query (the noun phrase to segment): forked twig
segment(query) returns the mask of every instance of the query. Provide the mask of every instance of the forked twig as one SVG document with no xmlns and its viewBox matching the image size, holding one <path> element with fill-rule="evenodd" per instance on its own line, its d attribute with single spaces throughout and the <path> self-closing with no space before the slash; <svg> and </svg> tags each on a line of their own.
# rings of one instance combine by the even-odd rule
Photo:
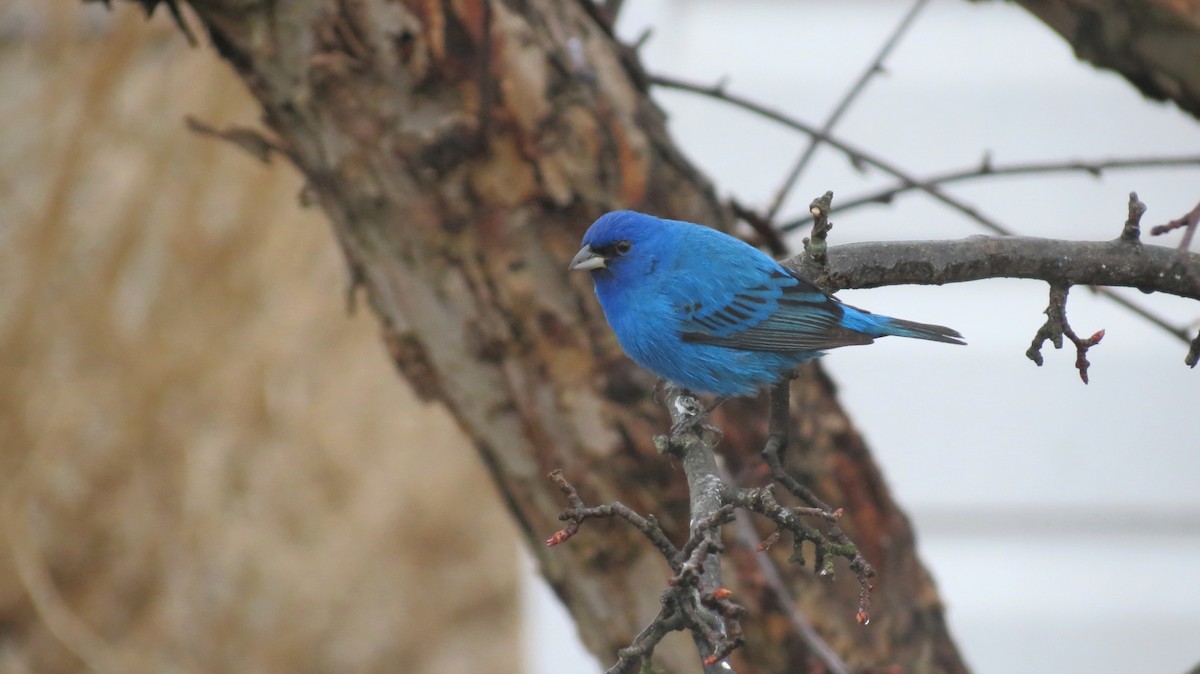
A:
<svg viewBox="0 0 1200 674">
<path fill-rule="evenodd" d="M 1059 284 L 1051 284 L 1049 302 L 1045 312 L 1048 320 L 1037 331 L 1025 355 L 1040 367 L 1043 363 L 1041 348 L 1046 341 L 1050 341 L 1057 349 L 1062 349 L 1064 336 L 1075 345 L 1077 354 L 1075 365 L 1084 384 L 1089 383 L 1088 372 L 1090 364 L 1087 358 L 1088 350 L 1100 342 L 1106 333 L 1102 328 L 1087 339 L 1079 338 L 1069 324 L 1066 317 L 1066 301 L 1070 286 Z"/>
</svg>

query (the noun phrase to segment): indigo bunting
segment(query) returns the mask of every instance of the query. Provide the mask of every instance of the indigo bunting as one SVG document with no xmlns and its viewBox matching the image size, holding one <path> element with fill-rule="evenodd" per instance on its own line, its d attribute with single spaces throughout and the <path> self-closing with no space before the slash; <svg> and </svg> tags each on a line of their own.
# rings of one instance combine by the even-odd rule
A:
<svg viewBox="0 0 1200 674">
<path fill-rule="evenodd" d="M 846 305 L 747 243 L 713 229 L 687 222 L 668 220 L 632 211 L 615 211 L 598 218 L 583 236 L 583 247 L 570 263 L 570 270 L 590 270 L 598 300 L 625 353 L 638 364 L 665 379 L 692 390 L 724 397 L 753 395 L 762 387 L 779 381 L 800 363 L 823 355 L 824 350 L 847 345 L 867 344 L 882 336 L 894 335 L 965 345 L 959 333 L 951 329 L 878 315 Z"/>
</svg>

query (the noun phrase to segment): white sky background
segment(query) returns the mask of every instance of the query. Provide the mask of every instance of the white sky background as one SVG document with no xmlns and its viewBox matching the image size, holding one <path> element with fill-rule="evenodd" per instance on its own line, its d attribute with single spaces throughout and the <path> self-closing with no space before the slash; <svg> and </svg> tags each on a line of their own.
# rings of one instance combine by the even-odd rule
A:
<svg viewBox="0 0 1200 674">
<path fill-rule="evenodd" d="M 1200 438 L 1195 425 L 1200 375 L 1182 364 L 1187 345 L 1079 287 L 1072 290 L 1067 317 L 1080 336 L 1105 328 L 1105 341 L 1091 352 L 1091 385 L 1078 381 L 1072 349 L 1044 348 L 1046 363 L 1039 369 L 1024 357 L 1047 300 L 1045 283 L 992 281 L 936 288 L 913 286 L 839 293 L 846 302 L 880 313 L 955 327 L 967 337 L 967 349 L 897 338 L 835 352 L 823 360 L 840 387 L 840 397 L 867 438 L 898 500 L 913 518 L 923 556 L 939 583 L 952 629 L 969 664 L 980 674 L 1181 672 L 1200 661 Z M 1031 16 L 1010 4 L 933 1 L 835 132 L 841 138 L 920 175 L 973 165 L 990 149 L 994 163 L 1200 153 L 1200 123 L 1169 106 L 1147 101 L 1125 80 L 1077 61 L 1066 43 Z M 727 75 L 730 89 L 819 125 L 869 61 L 911 3 L 874 1 L 836 2 L 628 0 L 618 31 L 627 41 L 653 26 L 643 57 L 650 70 L 710 83 Z M 1131 189 L 1149 206 L 1142 230 L 1183 215 L 1200 200 L 1200 169 L 1113 171 L 1098 180 L 1084 174 L 984 180 L 947 189 L 1020 233 L 1060 238 L 1107 240 L 1119 235 Z M 670 114 L 672 132 L 682 147 L 726 195 L 764 209 L 808 139 L 743 111 L 691 95 L 660 90 L 655 96 Z M 863 240 L 962 237 L 986 232 L 949 209 L 913 192 L 890 206 L 873 206 L 833 217 L 832 244 Z M 832 189 L 836 202 L 892 183 L 875 171 L 860 175 L 837 152 L 822 149 L 786 206 L 785 214 L 802 214 L 813 197 Z M 545 621 L 564 620 L 547 590 L 530 581 L 530 673 L 603 671 L 586 657 L 574 661 Z M 1200 304 L 1133 293 L 1129 295 L 1181 325 L 1200 319 Z M 1178 233 L 1152 243 L 1176 244 Z"/>
</svg>

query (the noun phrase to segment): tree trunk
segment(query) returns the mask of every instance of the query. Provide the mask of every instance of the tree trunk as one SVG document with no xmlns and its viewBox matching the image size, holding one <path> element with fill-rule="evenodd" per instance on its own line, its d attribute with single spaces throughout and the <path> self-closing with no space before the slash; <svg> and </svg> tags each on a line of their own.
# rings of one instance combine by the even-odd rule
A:
<svg viewBox="0 0 1200 674">
<path fill-rule="evenodd" d="M 652 436 L 666 429 L 666 416 L 653 398 L 654 379 L 624 359 L 591 294 L 590 280 L 565 269 L 587 224 L 606 210 L 628 207 L 718 226 L 730 220 L 706 180 L 678 153 L 665 132 L 663 116 L 648 96 L 635 55 L 619 44 L 585 2 L 314 0 L 268 3 L 233 0 L 192 1 L 217 50 L 232 64 L 261 104 L 276 144 L 307 178 L 306 193 L 327 211 L 352 272 L 382 324 L 384 339 L 397 366 L 424 398 L 442 400 L 474 443 L 546 576 L 575 618 L 588 647 L 607 663 L 655 613 L 668 569 L 654 549 L 619 523 L 589 522 L 572 541 L 548 550 L 541 542 L 556 529 L 564 501 L 546 474 L 560 467 L 590 504 L 619 500 L 642 513 L 653 513 L 677 541 L 689 530 L 686 487 L 677 466 L 655 452 Z M 937 592 L 915 554 L 913 535 L 824 374 L 809 366 L 794 386 L 794 437 L 799 448 L 789 465 L 827 501 L 846 508 L 843 527 L 879 572 L 870 626 L 855 624 L 858 584 L 843 564 L 832 582 L 787 561 L 783 544 L 775 562 L 807 618 L 854 670 L 959 673 L 966 670 L 945 628 Z M 748 607 L 747 644 L 732 660 L 740 673 L 809 671 L 812 659 L 750 559 L 750 552 L 731 546 L 733 597 Z M 714 418 L 726 433 L 722 448 L 734 473 L 762 482 L 757 455 L 764 439 L 766 408 L 762 400 L 726 404 Z M 656 663 L 675 673 L 697 671 L 695 648 L 680 638 L 659 650 Z M 473 495 L 448 493 L 445 499 L 471 499 Z"/>
<path fill-rule="evenodd" d="M 1158 100 L 1171 100 L 1194 117 L 1200 119 L 1200 0 L 1156 0 L 1149 2 L 1128 2 L 1124 0 L 1097 0 L 1086 2 L 1074 0 L 1017 0 L 1021 5 L 1061 35 L 1074 49 L 1078 57 L 1100 67 L 1118 72 L 1148 97 Z"/>
</svg>

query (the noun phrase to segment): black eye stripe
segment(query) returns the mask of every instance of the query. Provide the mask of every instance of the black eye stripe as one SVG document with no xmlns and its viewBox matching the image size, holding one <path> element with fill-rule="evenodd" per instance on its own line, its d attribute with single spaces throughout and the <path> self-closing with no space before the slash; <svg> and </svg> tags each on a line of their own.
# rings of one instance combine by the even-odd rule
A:
<svg viewBox="0 0 1200 674">
<path fill-rule="evenodd" d="M 592 246 L 592 250 L 603 257 L 610 258 L 628 253 L 632 247 L 632 243 L 627 240 L 620 240 L 612 243 L 600 246 Z"/>
</svg>

